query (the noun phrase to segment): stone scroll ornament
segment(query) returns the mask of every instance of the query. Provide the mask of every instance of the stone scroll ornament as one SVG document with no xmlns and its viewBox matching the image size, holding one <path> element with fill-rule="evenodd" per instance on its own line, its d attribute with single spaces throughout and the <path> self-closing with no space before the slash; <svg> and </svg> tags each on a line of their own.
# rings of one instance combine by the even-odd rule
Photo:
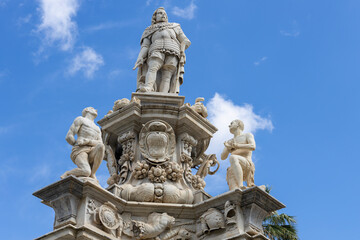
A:
<svg viewBox="0 0 360 240">
<path fill-rule="evenodd" d="M 134 160 L 134 156 L 135 134 L 132 130 L 119 136 L 117 140 L 122 149 L 122 153 L 119 159 L 116 159 L 115 154 L 113 149 L 110 145 L 106 145 L 105 153 L 105 157 L 107 160 L 107 165 L 110 175 L 107 181 L 108 185 L 111 185 L 115 183 L 119 184 L 123 184 L 127 179 L 130 172 L 132 168 L 132 163 Z"/>
<path fill-rule="evenodd" d="M 139 137 L 140 137 L 139 146 L 143 157 L 148 161 L 154 164 L 161 164 L 167 162 L 172 156 L 175 150 L 175 134 L 171 126 L 167 123 L 161 120 L 153 120 L 146 123 L 141 130 Z"/>
<path fill-rule="evenodd" d="M 123 150 L 122 154 L 118 162 L 119 168 L 119 184 L 123 184 L 127 179 L 130 172 L 132 168 L 132 163 L 134 160 L 134 156 L 135 138 L 135 134 L 133 131 L 129 131 L 118 137 L 118 141 L 121 145 Z"/>
<path fill-rule="evenodd" d="M 202 162 L 198 168 L 198 170 L 196 174 L 192 176 L 192 186 L 196 189 L 203 189 L 206 185 L 204 178 L 208 175 L 214 175 L 218 170 L 220 166 L 215 154 L 206 155 L 208 154 L 203 154 Z M 211 167 L 216 167 L 214 170 L 211 170 Z"/>
<path fill-rule="evenodd" d="M 184 177 L 187 182 L 195 189 L 203 189 L 206 185 L 204 179 L 208 174 L 211 175 L 215 174 L 218 170 L 220 165 L 217 159 L 215 154 L 208 155 L 202 152 L 199 163 L 194 166 L 192 155 L 193 148 L 197 146 L 198 142 L 195 138 L 191 136 L 187 133 L 185 133 L 180 136 L 181 142 L 181 161 L 184 167 L 184 173 L 185 171 Z M 194 176 L 192 173 L 192 167 L 198 170 Z M 218 167 L 213 171 L 209 168 L 216 166 Z"/>
<path fill-rule="evenodd" d="M 107 166 L 110 176 L 107 180 L 107 184 L 110 185 L 119 182 L 118 167 L 117 159 L 116 158 L 114 152 L 111 147 L 112 146 L 106 145 L 105 150 L 105 158 L 107 161 Z"/>
</svg>

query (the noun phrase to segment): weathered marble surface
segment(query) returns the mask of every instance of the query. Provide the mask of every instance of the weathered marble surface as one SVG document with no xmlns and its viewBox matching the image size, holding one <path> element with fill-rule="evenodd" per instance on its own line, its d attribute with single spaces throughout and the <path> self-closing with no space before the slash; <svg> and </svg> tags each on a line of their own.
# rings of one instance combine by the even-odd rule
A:
<svg viewBox="0 0 360 240">
<path fill-rule="evenodd" d="M 110 176 L 107 183 L 117 185 L 111 187 L 111 191 L 125 200 L 141 202 L 180 203 L 192 204 L 195 200 L 195 194 L 200 195 L 197 191 L 204 188 L 206 175 L 215 173 L 220 166 L 214 154 L 205 154 L 210 138 L 217 129 L 205 118 L 192 110 L 190 106 L 184 104 L 184 97 L 173 94 L 155 93 L 133 93 L 132 99 L 137 98 L 138 102 L 131 102 L 104 117 L 99 123 L 102 127 L 103 135 L 103 140 L 106 146 L 106 155 Z M 195 166 L 198 170 L 194 175 L 192 171 Z"/>
<path fill-rule="evenodd" d="M 127 201 L 89 181 L 81 181 L 73 176 L 69 176 L 34 193 L 45 204 L 53 208 L 55 212 L 54 231 L 39 238 L 43 240 L 54 239 L 81 239 L 85 240 L 116 239 L 239 239 L 247 240 L 254 239 L 266 239 L 262 231 L 262 220 L 268 214 L 285 206 L 268 194 L 257 187 L 252 187 L 245 190 L 236 189 L 215 197 L 211 197 L 196 204 L 182 204 Z"/>
<path fill-rule="evenodd" d="M 231 163 L 227 176 L 230 191 L 213 197 L 204 191 L 205 177 L 216 173 L 220 166 L 215 154 L 206 154 L 210 141 L 217 129 L 207 119 L 207 110 L 203 103 L 204 98 L 197 98 L 194 105 L 184 104 L 184 97 L 178 95 L 183 79 L 185 59 L 185 51 L 191 44 L 178 23 L 168 23 L 167 14 L 163 8 L 159 8 L 153 13 L 151 26 L 145 29 L 140 41 L 141 47 L 134 69 L 138 68 L 137 83 L 137 92 L 132 94 L 131 100 L 124 98 L 115 101 L 113 107 L 98 123 L 102 131 L 93 123 L 98 113 L 91 107 L 84 109 L 82 116 L 75 119 L 65 139 L 73 146 L 71 158 L 78 167 L 63 174 L 60 180 L 34 193 L 45 204 L 55 210 L 54 231 L 37 239 L 45 240 L 101 240 L 105 239 L 118 240 L 142 239 L 155 240 L 187 240 L 204 239 L 209 240 L 228 239 L 251 240 L 266 240 L 262 227 L 262 221 L 269 214 L 285 206 L 254 184 L 254 165 L 251 159 L 252 152 L 255 148 L 255 140 L 251 134 L 242 133 L 244 126 L 240 120 L 233 121 L 230 125 L 230 132 L 234 134 L 234 138 L 224 143 L 225 147 L 221 157 L 224 161 L 230 153 L 229 159 Z M 107 190 L 101 187 L 94 174 L 104 158 L 107 162 L 109 173 Z M 248 187 L 242 186 L 245 180 Z"/>
<path fill-rule="evenodd" d="M 247 183 L 247 187 L 251 187 L 255 186 L 254 181 L 255 166 L 252 160 L 252 151 L 254 151 L 256 147 L 254 136 L 250 133 L 243 133 L 244 127 L 244 123 L 240 120 L 235 120 L 230 123 L 229 128 L 230 132 L 235 136 L 224 143 L 224 149 L 221 155 L 221 159 L 224 160 L 231 154 L 229 158 L 231 165 L 227 170 L 227 180 L 230 190 L 238 188 L 244 188 L 243 182 L 246 181 Z"/>
<path fill-rule="evenodd" d="M 137 79 L 137 91 L 142 92 L 150 92 L 179 93 L 180 86 L 183 82 L 184 66 L 186 61 L 185 50 L 189 47 L 191 43 L 182 30 L 179 24 L 175 23 L 169 23 L 167 15 L 163 7 L 159 7 L 154 13 L 152 17 L 151 26 L 146 28 L 140 40 L 141 48 L 133 70 L 139 67 Z"/>
<path fill-rule="evenodd" d="M 86 107 L 82 112 L 82 116 L 77 117 L 72 124 L 66 136 L 66 140 L 69 144 L 73 146 L 72 151 L 70 156 L 72 160 L 78 167 L 64 173 L 61 177 L 62 178 L 72 175 L 77 177 L 88 178 L 96 183 L 97 181 L 95 174 L 101 163 L 104 157 L 104 153 L 105 147 L 102 141 L 101 133 L 100 129 L 94 122 L 94 120 L 97 116 L 97 110 L 91 107 Z M 77 139 L 74 138 L 77 134 Z"/>
<path fill-rule="evenodd" d="M 207 109 L 203 103 L 202 103 L 205 99 L 201 97 L 200 97 L 195 100 L 195 104 L 191 106 L 192 109 L 203 117 L 206 118 L 208 116 Z"/>
</svg>

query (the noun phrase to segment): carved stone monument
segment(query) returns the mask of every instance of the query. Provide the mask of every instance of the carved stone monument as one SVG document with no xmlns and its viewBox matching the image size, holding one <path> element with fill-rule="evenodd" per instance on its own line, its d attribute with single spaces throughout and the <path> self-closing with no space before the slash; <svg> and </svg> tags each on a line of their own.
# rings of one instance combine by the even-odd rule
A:
<svg viewBox="0 0 360 240">
<path fill-rule="evenodd" d="M 154 12 L 151 26 L 146 29 L 141 40 L 141 49 L 135 68 L 138 67 L 137 92 L 133 93 L 130 100 L 125 98 L 115 101 L 114 106 L 102 120 L 98 121 L 102 132 L 93 122 L 97 114 L 93 108 L 86 108 L 82 117 L 76 118 L 65 139 L 74 147 L 70 157 L 78 167 L 65 173 L 60 180 L 34 193 L 45 204 L 55 210 L 54 230 L 38 239 L 90 240 L 111 239 L 144 239 L 161 240 L 192 239 L 230 239 L 253 240 L 268 239 L 263 235 L 262 220 L 272 212 L 285 206 L 254 184 L 254 166 L 251 160 L 251 151 L 255 149 L 255 142 L 252 135 L 242 133 L 243 125 L 241 121 L 235 120 L 230 125 L 230 131 L 234 134 L 234 138 L 226 142 L 224 151 L 220 158 L 226 159 L 229 154 L 231 164 L 227 175 L 230 191 L 213 197 L 204 191 L 206 176 L 215 174 L 220 166 L 215 154 L 206 154 L 212 135 L 218 130 L 207 119 L 207 109 L 203 104 L 204 98 L 198 98 L 193 106 L 184 102 L 185 97 L 177 95 L 181 83 L 185 58 L 184 51 L 190 44 L 178 24 L 168 23 L 166 12 L 162 7 Z M 102 159 L 106 159 L 109 175 L 107 182 L 109 186 L 105 189 L 98 185 L 94 175 Z M 243 180 L 247 181 L 247 188 L 243 187 Z"/>
</svg>

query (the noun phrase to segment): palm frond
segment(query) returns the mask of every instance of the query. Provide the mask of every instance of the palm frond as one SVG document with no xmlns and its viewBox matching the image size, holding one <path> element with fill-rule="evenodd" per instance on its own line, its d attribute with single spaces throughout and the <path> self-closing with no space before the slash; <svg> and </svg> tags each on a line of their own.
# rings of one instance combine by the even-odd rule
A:
<svg viewBox="0 0 360 240">
<path fill-rule="evenodd" d="M 292 225 L 296 224 L 296 221 L 294 216 L 290 216 L 284 213 L 280 214 L 277 214 L 279 213 L 275 211 L 272 215 L 270 215 L 264 219 L 264 223 L 266 223 L 274 225 Z"/>
<path fill-rule="evenodd" d="M 267 224 L 269 225 L 264 225 L 264 232 L 267 237 L 271 240 L 298 240 L 297 231 L 295 227 L 291 225 L 277 225 Z"/>
<path fill-rule="evenodd" d="M 270 194 L 270 192 L 272 189 L 272 187 L 268 185 L 266 185 L 265 190 L 266 193 Z"/>
<path fill-rule="evenodd" d="M 297 223 L 294 216 L 290 216 L 284 213 L 279 214 L 276 210 L 273 213 L 265 218 L 263 222 L 263 227 L 265 235 L 271 240 L 298 240 L 299 238 L 297 234 L 296 223 Z M 265 191 L 270 194 L 270 192 L 272 188 L 271 186 L 267 185 Z"/>
</svg>

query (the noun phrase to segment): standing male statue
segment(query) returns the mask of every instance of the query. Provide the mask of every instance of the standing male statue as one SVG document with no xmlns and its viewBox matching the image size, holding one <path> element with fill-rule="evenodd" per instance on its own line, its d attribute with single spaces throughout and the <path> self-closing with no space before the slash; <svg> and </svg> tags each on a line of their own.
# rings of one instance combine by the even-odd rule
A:
<svg viewBox="0 0 360 240">
<path fill-rule="evenodd" d="M 82 116 L 77 117 L 74 121 L 69 130 L 66 136 L 66 140 L 69 144 L 73 146 L 72 151 L 70 156 L 72 161 L 79 167 L 66 172 L 60 178 L 64 178 L 70 175 L 73 175 L 77 177 L 88 177 L 92 178 L 97 181 L 95 175 L 95 173 L 99 167 L 104 157 L 104 153 L 105 147 L 102 141 L 100 128 L 94 123 L 94 120 L 97 116 L 97 110 L 91 107 L 86 107 L 82 112 Z M 77 139 L 75 139 L 75 135 L 77 135 Z"/>
<path fill-rule="evenodd" d="M 179 87 L 183 82 L 184 66 L 186 59 L 185 54 L 185 50 L 189 47 L 191 43 L 182 30 L 179 24 L 175 23 L 169 23 L 167 15 L 163 7 L 159 7 L 154 13 L 152 17 L 152 24 L 145 29 L 140 41 L 141 49 L 134 67 L 133 69 L 139 68 L 137 79 L 137 91 L 142 92 L 152 92 L 179 93 Z"/>
<path fill-rule="evenodd" d="M 255 167 L 252 161 L 252 151 L 254 151 L 256 147 L 254 137 L 251 133 L 243 133 L 244 127 L 244 123 L 240 120 L 235 120 L 230 123 L 229 129 L 232 134 L 234 134 L 234 138 L 229 140 L 224 143 L 225 147 L 221 155 L 221 159 L 224 160 L 231 154 L 229 158 L 231 166 L 227 170 L 227 180 L 229 187 L 230 191 L 237 188 L 244 188 L 243 181 L 247 181 L 247 186 L 250 187 L 255 186 L 254 181 L 254 177 Z"/>
</svg>

